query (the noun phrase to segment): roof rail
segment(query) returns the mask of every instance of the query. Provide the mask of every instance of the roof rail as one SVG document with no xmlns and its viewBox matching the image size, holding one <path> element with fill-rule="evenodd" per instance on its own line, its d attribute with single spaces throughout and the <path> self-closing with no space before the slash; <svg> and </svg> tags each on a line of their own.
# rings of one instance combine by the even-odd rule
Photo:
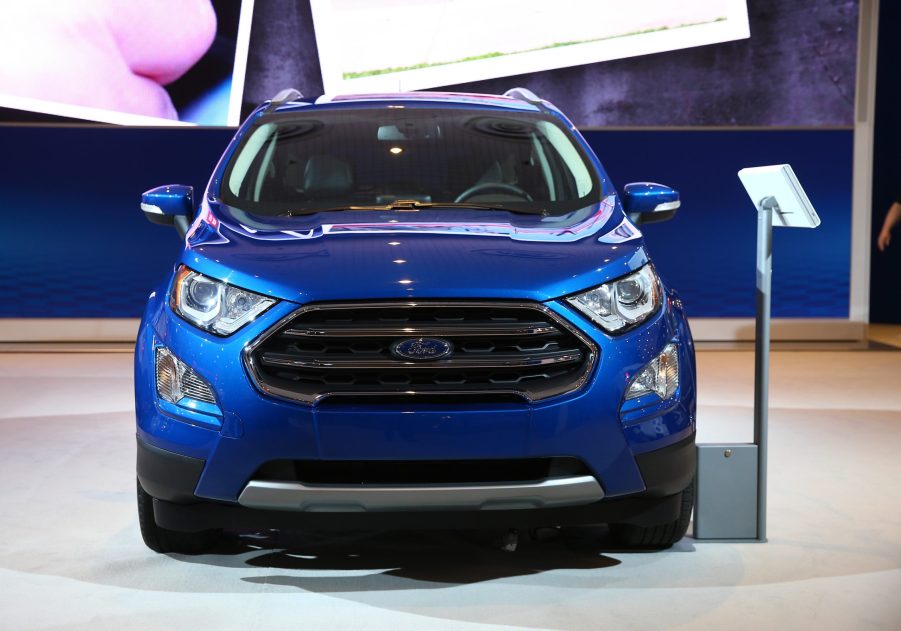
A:
<svg viewBox="0 0 901 631">
<path fill-rule="evenodd" d="M 301 92 L 293 88 L 287 88 L 280 91 L 271 99 L 270 106 L 277 106 L 286 102 L 303 98 L 303 96 Z"/>
<path fill-rule="evenodd" d="M 532 103 L 540 102 L 541 100 L 536 94 L 527 88 L 520 87 L 516 87 L 506 91 L 503 96 L 512 98 Z"/>
</svg>

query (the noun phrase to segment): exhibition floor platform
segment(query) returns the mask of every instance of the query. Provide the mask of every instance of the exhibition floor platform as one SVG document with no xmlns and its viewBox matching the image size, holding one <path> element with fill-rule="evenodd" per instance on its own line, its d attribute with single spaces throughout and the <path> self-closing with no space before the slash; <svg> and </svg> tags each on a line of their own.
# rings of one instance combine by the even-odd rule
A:
<svg viewBox="0 0 901 631">
<path fill-rule="evenodd" d="M 242 535 L 211 554 L 195 557 L 153 554 L 140 541 L 134 495 L 134 440 L 130 353 L 0 353 L 0 479 L 3 483 L 0 516 L 0 627 L 7 629 L 219 629 L 512 629 L 897 629 L 901 623 L 901 466 L 901 350 L 885 346 L 878 350 L 773 352 L 770 428 L 769 543 L 704 543 L 687 538 L 668 551 L 641 553 L 615 549 L 599 527 L 568 530 L 523 542 L 515 553 L 494 546 L 491 533 L 419 532 L 401 533 L 366 532 L 330 537 L 317 533 Z M 752 429 L 753 352 L 746 351 L 699 352 L 699 441 L 704 442 L 750 442 Z"/>
</svg>

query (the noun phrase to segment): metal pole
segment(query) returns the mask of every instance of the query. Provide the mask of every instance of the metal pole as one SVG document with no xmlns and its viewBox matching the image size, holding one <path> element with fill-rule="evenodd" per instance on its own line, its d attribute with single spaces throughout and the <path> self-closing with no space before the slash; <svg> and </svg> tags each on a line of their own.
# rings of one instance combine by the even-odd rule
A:
<svg viewBox="0 0 901 631">
<path fill-rule="evenodd" d="M 774 197 L 768 197 L 761 200 L 758 210 L 757 240 L 756 288 L 755 385 L 754 408 L 754 441 L 757 446 L 758 463 L 757 470 L 757 541 L 766 542 L 767 473 L 768 401 L 771 301 L 772 249 L 772 212 L 779 209 Z"/>
</svg>

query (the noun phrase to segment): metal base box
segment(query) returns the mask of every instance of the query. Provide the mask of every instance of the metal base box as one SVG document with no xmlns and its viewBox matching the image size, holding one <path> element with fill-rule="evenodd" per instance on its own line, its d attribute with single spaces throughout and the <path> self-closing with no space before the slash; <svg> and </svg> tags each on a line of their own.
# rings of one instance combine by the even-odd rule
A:
<svg viewBox="0 0 901 631">
<path fill-rule="evenodd" d="M 698 463 L 696 482 L 696 496 L 693 523 L 693 535 L 695 539 L 757 540 L 757 491 L 758 445 L 740 444 L 697 444 Z"/>
</svg>

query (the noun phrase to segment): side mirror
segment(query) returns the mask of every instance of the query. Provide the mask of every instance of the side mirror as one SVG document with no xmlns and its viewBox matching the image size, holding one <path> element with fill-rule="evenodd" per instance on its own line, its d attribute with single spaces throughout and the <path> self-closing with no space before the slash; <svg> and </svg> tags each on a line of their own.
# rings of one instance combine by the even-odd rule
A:
<svg viewBox="0 0 901 631">
<path fill-rule="evenodd" d="M 635 224 L 639 225 L 669 220 L 674 216 L 681 203 L 678 191 L 660 184 L 649 182 L 638 182 L 625 185 L 621 198 L 624 211 Z"/>
<path fill-rule="evenodd" d="M 185 236 L 194 217 L 193 187 L 185 185 L 165 185 L 150 190 L 143 193 L 141 199 L 141 209 L 148 220 L 152 223 L 163 225 L 174 226 L 181 237 Z"/>
</svg>

